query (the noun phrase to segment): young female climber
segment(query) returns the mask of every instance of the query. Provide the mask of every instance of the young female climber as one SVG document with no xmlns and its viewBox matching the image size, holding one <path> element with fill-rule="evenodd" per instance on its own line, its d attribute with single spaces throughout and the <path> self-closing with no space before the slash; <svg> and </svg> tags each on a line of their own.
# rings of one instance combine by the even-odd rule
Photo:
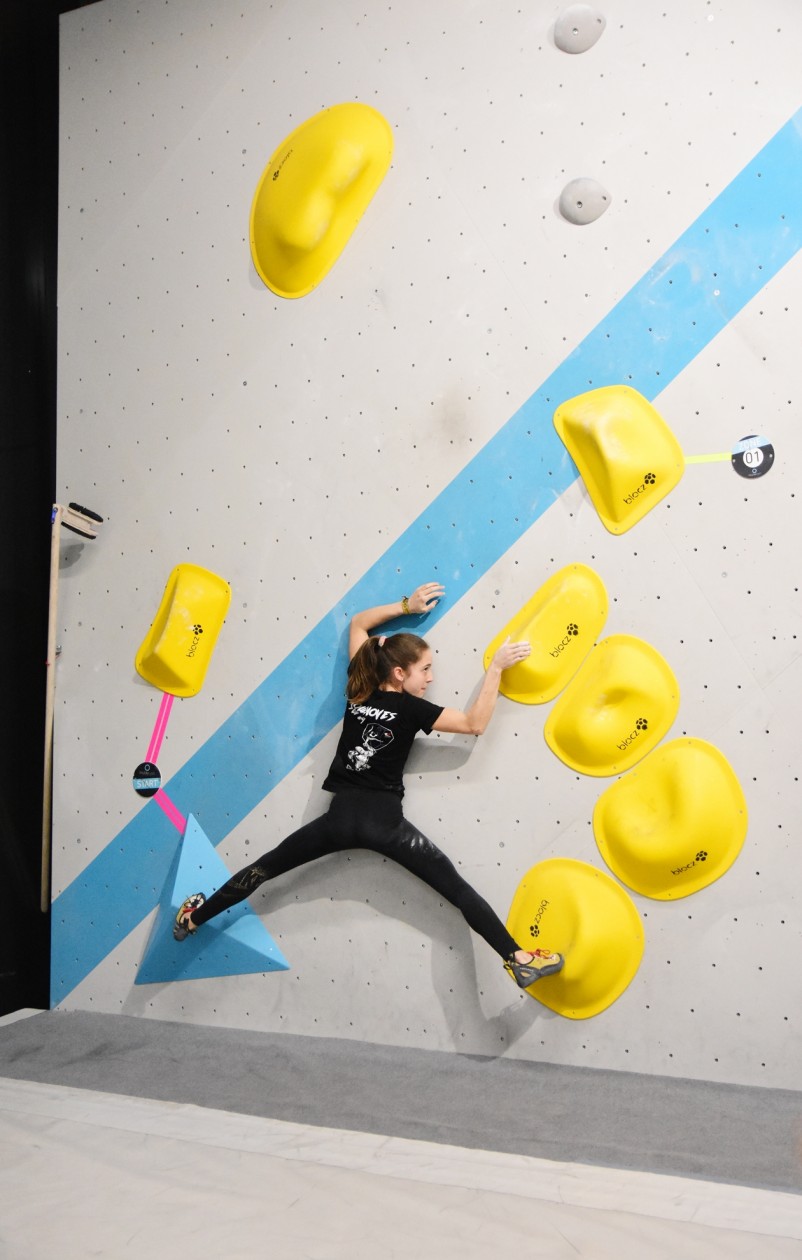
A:
<svg viewBox="0 0 802 1260">
<path fill-rule="evenodd" d="M 354 848 L 369 849 L 402 865 L 460 910 L 469 925 L 501 956 L 507 969 L 521 988 L 563 968 L 563 956 L 545 949 L 525 950 L 514 940 L 486 901 L 465 881 L 448 858 L 403 816 L 403 770 L 417 731 L 481 735 L 495 710 L 502 671 L 529 656 L 529 643 L 505 643 L 493 656 L 476 699 L 465 712 L 436 705 L 423 698 L 432 680 L 432 653 L 425 641 L 411 632 L 370 638 L 368 631 L 398 616 L 430 612 L 445 592 L 440 584 L 429 581 L 395 603 L 373 607 L 355 615 L 350 626 L 346 709 L 339 742 L 323 788 L 334 795 L 327 812 L 298 830 L 236 874 L 207 900 L 202 892 L 188 896 L 179 908 L 172 933 L 179 942 L 206 922 L 247 897 L 262 883 L 322 856 Z"/>
</svg>

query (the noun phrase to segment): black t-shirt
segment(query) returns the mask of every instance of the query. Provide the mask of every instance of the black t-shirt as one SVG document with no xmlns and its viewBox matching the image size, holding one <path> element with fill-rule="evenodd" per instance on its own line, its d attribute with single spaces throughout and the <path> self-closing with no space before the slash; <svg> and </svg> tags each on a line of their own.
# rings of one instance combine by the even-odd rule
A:
<svg viewBox="0 0 802 1260">
<path fill-rule="evenodd" d="M 429 733 L 442 712 L 442 708 L 422 698 L 403 692 L 375 690 L 365 701 L 358 704 L 349 702 L 346 708 L 340 740 L 323 788 L 332 792 L 353 788 L 365 788 L 394 792 L 400 796 L 404 793 L 403 772 L 414 737 L 418 731 Z"/>
</svg>

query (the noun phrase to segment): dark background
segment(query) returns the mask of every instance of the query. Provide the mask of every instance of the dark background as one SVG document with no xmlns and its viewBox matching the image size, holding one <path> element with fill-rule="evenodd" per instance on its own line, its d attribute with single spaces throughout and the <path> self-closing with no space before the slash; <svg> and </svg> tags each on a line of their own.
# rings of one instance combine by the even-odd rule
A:
<svg viewBox="0 0 802 1260">
<path fill-rule="evenodd" d="M 0 457 L 4 545 L 0 573 L 0 659 L 3 665 L 4 763 L 0 791 L 0 1016 L 23 1007 L 49 1008 L 50 915 L 40 912 L 42 789 L 50 560 L 50 516 L 56 496 L 55 461 L 56 411 L 59 16 L 86 3 L 64 0 L 0 0 L 0 417 Z"/>
</svg>

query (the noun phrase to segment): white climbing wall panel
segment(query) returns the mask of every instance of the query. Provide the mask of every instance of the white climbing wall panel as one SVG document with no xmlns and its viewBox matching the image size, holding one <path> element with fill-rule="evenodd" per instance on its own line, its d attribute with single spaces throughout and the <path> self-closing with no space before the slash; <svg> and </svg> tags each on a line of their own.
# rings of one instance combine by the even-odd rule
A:
<svg viewBox="0 0 802 1260">
<path fill-rule="evenodd" d="M 69 534 L 62 542 L 54 816 L 54 972 L 58 973 L 61 901 L 101 855 L 111 854 L 105 896 L 84 909 L 87 919 L 109 915 L 131 895 L 131 878 L 113 878 L 116 838 L 146 806 L 130 786 L 156 720 L 160 696 L 134 673 L 133 661 L 173 565 L 189 560 L 225 576 L 234 595 L 202 693 L 175 704 L 159 762 L 167 783 L 348 592 L 799 108 L 802 8 L 793 0 L 674 0 L 664 5 L 608 0 L 602 37 L 584 53 L 563 53 L 553 39 L 564 5 L 483 0 L 340 0 L 106 0 L 62 18 L 58 494 L 105 515 L 102 538 L 88 546 Z M 721 461 L 691 465 L 668 499 L 623 538 L 606 534 L 580 482 L 568 486 L 432 629 L 438 701 L 466 704 L 479 680 L 484 647 L 551 572 L 576 560 L 596 567 L 611 596 L 607 632 L 639 634 L 663 652 L 681 683 L 681 709 L 672 730 L 716 742 L 737 770 L 750 807 L 748 840 L 734 868 L 714 886 L 674 904 L 634 897 L 646 927 L 646 954 L 634 982 L 614 1006 L 591 1021 L 566 1021 L 515 990 L 485 945 L 427 889 L 369 853 L 332 858 L 287 877 L 252 900 L 292 971 L 134 987 L 152 916 L 125 934 L 61 1001 L 65 1007 L 799 1089 L 802 932 L 798 723 L 802 685 L 799 549 L 802 262 L 790 260 L 654 400 L 688 455 L 724 452 L 747 433 L 767 434 L 777 451 L 772 473 L 750 483 Z M 502 702 L 484 739 L 420 739 L 409 766 L 406 810 L 504 916 L 521 875 L 540 858 L 567 855 L 604 868 L 590 829 L 593 804 L 606 782 L 574 775 L 544 745 L 542 709 Z M 393 126 L 393 166 L 340 260 L 310 297 L 285 302 L 264 288 L 249 259 L 248 216 L 252 194 L 272 151 L 296 125 L 326 105 L 355 98 L 377 107 Z M 330 733 L 243 820 L 212 839 L 233 870 L 325 807 L 321 784 L 335 741 Z M 586 226 L 567 222 L 557 207 L 564 188 L 578 178 L 609 194 L 605 213 Z M 398 598 L 414 583 L 390 573 L 368 602 Z M 437 553 L 421 553 L 416 580 L 436 577 Z M 224 760 L 213 790 L 227 800 Z"/>
</svg>

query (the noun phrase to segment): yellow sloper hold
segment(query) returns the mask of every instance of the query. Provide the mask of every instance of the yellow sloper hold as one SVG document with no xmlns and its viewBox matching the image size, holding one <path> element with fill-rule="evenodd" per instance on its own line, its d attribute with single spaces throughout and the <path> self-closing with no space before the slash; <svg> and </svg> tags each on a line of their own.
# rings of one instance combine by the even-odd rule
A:
<svg viewBox="0 0 802 1260">
<path fill-rule="evenodd" d="M 623 993 L 637 972 L 644 950 L 644 930 L 638 911 L 626 890 L 606 873 L 575 859 L 557 858 L 542 861 L 529 869 L 516 890 L 507 921 L 507 929 L 523 949 L 539 945 L 565 955 L 563 971 L 537 981 L 526 991 L 548 1008 L 569 1019 L 584 1019 L 603 1012 Z"/>
<path fill-rule="evenodd" d="M 612 872 L 634 891 L 654 899 L 671 900 L 687 896 L 717 880 L 735 861 L 743 845 L 747 831 L 748 813 L 743 791 L 731 765 L 717 747 L 700 739 L 684 738 L 671 741 L 655 751 L 634 770 L 606 789 L 597 801 L 593 817 L 593 827 L 599 851 Z"/>
<path fill-rule="evenodd" d="M 566 566 L 551 576 L 508 623 L 487 648 L 484 657 L 485 668 L 508 636 L 514 641 L 529 640 L 532 652 L 526 660 L 503 672 L 500 690 L 508 698 L 527 704 L 540 704 L 552 699 L 564 688 L 592 647 L 605 624 L 608 608 L 607 593 L 601 578 L 587 566 L 578 563 Z"/>
<path fill-rule="evenodd" d="M 619 634 L 604 639 L 594 648 L 555 704 L 544 726 L 544 734 L 549 747 L 567 765 L 579 772 L 592 776 L 613 776 L 628 770 L 656 746 L 673 723 L 679 704 L 679 688 L 676 678 L 665 660 L 653 646 L 634 636 Z"/>
<path fill-rule="evenodd" d="M 570 399 L 559 406 L 554 414 L 554 425 L 574 461 L 603 524 L 614 534 L 623 534 L 639 521 L 678 484 L 686 467 L 683 453 L 675 437 L 660 415 L 646 398 L 629 386 L 617 385 L 599 388 Z"/>
<path fill-rule="evenodd" d="M 230 603 L 231 589 L 225 580 L 204 568 L 187 563 L 175 567 L 169 577 L 156 617 L 135 658 L 136 671 L 152 685 L 166 693 L 181 697 L 195 696 L 201 689 L 214 647 Z"/>
<path fill-rule="evenodd" d="M 389 168 L 393 147 L 392 131 L 386 119 L 373 107 L 355 102 L 330 106 L 298 126 L 274 152 L 257 186 L 250 213 L 250 243 L 254 265 L 263 282 L 280 297 L 297 298 L 308 294 L 324 277 L 340 255 Z"/>
</svg>

